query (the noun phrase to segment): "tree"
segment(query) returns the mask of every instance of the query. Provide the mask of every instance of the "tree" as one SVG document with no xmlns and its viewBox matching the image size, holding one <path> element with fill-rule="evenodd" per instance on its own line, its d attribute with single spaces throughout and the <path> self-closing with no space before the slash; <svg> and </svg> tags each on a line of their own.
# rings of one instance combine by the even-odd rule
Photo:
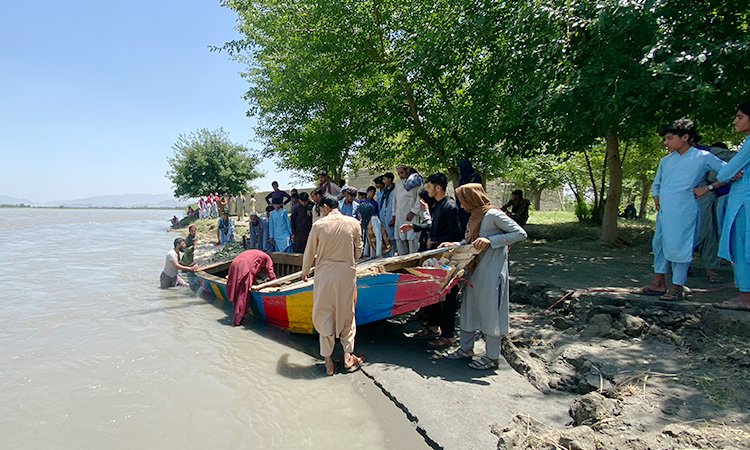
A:
<svg viewBox="0 0 750 450">
<path fill-rule="evenodd" d="M 404 0 L 397 2 L 378 0 L 283 1 L 279 0 L 226 0 L 223 4 L 237 11 L 243 39 L 227 43 L 220 48 L 249 66 L 244 75 L 252 84 L 246 95 L 251 105 L 250 114 L 259 116 L 257 133 L 263 140 L 266 154 L 279 156 L 284 166 L 310 172 L 324 167 L 333 172 L 356 159 L 379 162 L 400 160 L 428 170 L 447 170 L 456 185 L 459 175 L 456 164 L 464 158 L 472 160 L 478 172 L 496 177 L 501 157 L 516 154 L 534 146 L 517 144 L 515 137 L 522 136 L 540 86 L 548 82 L 553 68 L 536 64 L 548 47 L 544 33 L 519 41 L 516 35 L 536 17 L 531 8 L 515 8 L 524 2 L 489 2 L 473 0 Z"/>
<path fill-rule="evenodd" d="M 211 192 L 230 193 L 247 190 L 248 182 L 264 175 L 255 169 L 260 160 L 251 155 L 249 150 L 241 145 L 233 143 L 229 140 L 229 134 L 221 129 L 210 131 L 206 129 L 201 129 L 186 135 L 179 135 L 177 142 L 173 145 L 174 155 L 167 159 L 171 168 L 166 175 L 173 183 L 175 197 L 197 197 Z"/>
<path fill-rule="evenodd" d="M 563 68 L 555 83 L 551 85 L 541 113 L 552 124 L 550 132 L 567 148 L 586 146 L 604 137 L 609 181 L 602 219 L 601 240 L 611 245 L 617 240 L 617 220 L 622 188 L 622 168 L 621 143 L 655 133 L 661 123 L 686 115 L 697 117 L 707 124 L 716 122 L 719 110 L 747 95 L 750 82 L 743 73 L 748 54 L 747 4 L 737 1 L 699 0 L 688 5 L 674 1 L 656 2 L 649 0 L 578 2 L 565 0 L 552 3 L 549 16 L 557 25 L 559 39 L 553 41 L 559 50 L 546 64 L 560 64 Z"/>
<path fill-rule="evenodd" d="M 541 194 L 544 189 L 555 188 L 559 187 L 565 180 L 564 173 L 561 169 L 563 165 L 562 157 L 552 154 L 546 154 L 542 153 L 538 155 L 527 157 L 522 157 L 518 156 L 507 159 L 506 168 L 502 173 L 503 178 L 516 184 L 522 187 L 527 191 L 526 196 L 537 211 L 540 207 Z"/>
</svg>

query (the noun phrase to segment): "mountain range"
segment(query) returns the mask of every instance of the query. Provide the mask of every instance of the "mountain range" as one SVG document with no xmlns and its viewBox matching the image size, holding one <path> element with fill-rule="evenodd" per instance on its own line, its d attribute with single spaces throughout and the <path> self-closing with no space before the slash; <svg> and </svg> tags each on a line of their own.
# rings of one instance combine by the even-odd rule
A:
<svg viewBox="0 0 750 450">
<path fill-rule="evenodd" d="M 179 200 L 168 194 L 121 194 L 117 195 L 104 195 L 72 200 L 62 200 L 46 202 L 35 202 L 27 199 L 17 198 L 5 195 L 0 195 L 0 205 L 18 205 L 23 204 L 28 206 L 41 207 L 97 207 L 129 208 L 146 207 L 158 207 L 177 208 L 186 206 L 189 202 Z"/>
</svg>

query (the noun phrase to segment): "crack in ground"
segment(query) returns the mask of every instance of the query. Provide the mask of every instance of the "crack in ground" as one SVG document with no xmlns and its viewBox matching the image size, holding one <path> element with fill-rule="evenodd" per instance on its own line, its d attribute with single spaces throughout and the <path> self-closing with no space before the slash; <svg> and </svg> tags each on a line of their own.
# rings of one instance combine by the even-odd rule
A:
<svg viewBox="0 0 750 450">
<path fill-rule="evenodd" d="M 399 409 L 403 411 L 409 420 L 416 425 L 416 432 L 421 435 L 430 448 L 437 450 L 443 450 L 443 447 L 440 445 L 428 435 L 426 430 L 419 425 L 419 419 L 414 414 L 410 412 L 408 408 L 386 389 L 383 384 L 378 381 L 375 377 L 371 375 L 363 368 L 360 368 L 361 372 L 375 384 L 387 398 L 393 402 Z"/>
</svg>

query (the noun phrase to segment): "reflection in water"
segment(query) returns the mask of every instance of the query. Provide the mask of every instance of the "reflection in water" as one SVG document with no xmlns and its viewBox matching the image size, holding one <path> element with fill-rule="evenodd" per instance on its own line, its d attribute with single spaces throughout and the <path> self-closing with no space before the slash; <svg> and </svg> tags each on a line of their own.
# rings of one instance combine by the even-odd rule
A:
<svg viewBox="0 0 750 450">
<path fill-rule="evenodd" d="M 198 298 L 188 288 L 158 289 L 158 278 L 175 234 L 165 232 L 168 213 L 162 211 L 5 209 L 0 217 L 0 258 L 3 268 L 0 280 L 0 402 L 3 406 L 0 428 L 4 448 L 211 448 L 349 448 L 348 435 L 369 448 L 386 447 L 388 437 L 381 409 L 371 408 L 361 376 L 323 377 L 315 338 L 297 338 L 254 323 L 248 328 L 225 326 L 226 312 Z"/>
</svg>

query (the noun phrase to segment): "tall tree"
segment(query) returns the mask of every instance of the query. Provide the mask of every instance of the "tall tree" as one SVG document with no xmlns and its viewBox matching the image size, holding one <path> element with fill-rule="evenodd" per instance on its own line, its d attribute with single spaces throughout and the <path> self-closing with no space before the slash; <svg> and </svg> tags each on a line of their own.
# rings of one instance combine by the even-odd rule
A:
<svg viewBox="0 0 750 450">
<path fill-rule="evenodd" d="M 174 155 L 168 158 L 170 168 L 166 175 L 173 183 L 175 197 L 197 197 L 211 192 L 230 193 L 247 190 L 249 182 L 263 175 L 256 168 L 259 163 L 259 159 L 251 155 L 250 150 L 241 145 L 233 143 L 229 140 L 229 134 L 221 128 L 213 131 L 202 129 L 179 136 L 177 142 L 173 145 Z"/>
</svg>

